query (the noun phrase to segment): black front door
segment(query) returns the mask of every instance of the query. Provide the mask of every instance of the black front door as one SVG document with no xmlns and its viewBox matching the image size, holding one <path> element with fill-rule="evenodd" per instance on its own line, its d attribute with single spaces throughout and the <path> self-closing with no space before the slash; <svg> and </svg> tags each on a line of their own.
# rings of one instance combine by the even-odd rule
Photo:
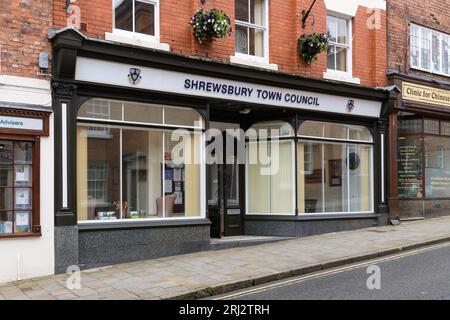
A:
<svg viewBox="0 0 450 320">
<path fill-rule="evenodd" d="M 207 166 L 208 172 L 207 179 L 208 211 L 209 217 L 212 223 L 211 230 L 211 237 L 218 238 L 225 236 L 243 235 L 243 208 L 242 204 L 243 194 L 243 175 L 245 167 L 244 164 L 238 164 L 237 157 L 234 157 L 233 161 L 226 162 L 226 154 L 227 156 L 226 144 L 227 134 L 223 133 L 223 154 L 224 156 L 223 163 L 217 164 L 212 164 Z M 234 145 L 235 150 L 234 154 L 236 154 L 237 144 L 236 139 Z"/>
</svg>

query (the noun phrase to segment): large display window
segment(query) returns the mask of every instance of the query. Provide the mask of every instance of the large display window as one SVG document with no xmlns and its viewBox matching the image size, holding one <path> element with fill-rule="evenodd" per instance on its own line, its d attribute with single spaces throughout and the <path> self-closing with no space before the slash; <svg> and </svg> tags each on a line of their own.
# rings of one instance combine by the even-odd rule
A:
<svg viewBox="0 0 450 320">
<path fill-rule="evenodd" d="M 450 122 L 411 116 L 400 119 L 398 128 L 399 132 L 398 137 L 398 195 L 401 198 L 450 198 Z"/>
<path fill-rule="evenodd" d="M 297 170 L 298 209 L 299 213 L 332 213 L 373 212 L 373 143 L 372 136 L 367 128 L 360 126 L 312 121 L 304 121 L 300 126 L 298 131 L 297 154 Z"/>
<path fill-rule="evenodd" d="M 201 162 L 203 121 L 196 110 L 165 106 L 94 99 L 82 104 L 78 117 L 77 140 L 77 192 L 78 204 L 77 213 L 79 221 L 109 221 L 113 220 L 200 217 L 205 216 L 202 204 L 202 180 L 204 167 Z M 187 129 L 183 135 L 174 134 L 179 127 Z M 181 163 L 175 157 L 184 159 Z"/>
</svg>

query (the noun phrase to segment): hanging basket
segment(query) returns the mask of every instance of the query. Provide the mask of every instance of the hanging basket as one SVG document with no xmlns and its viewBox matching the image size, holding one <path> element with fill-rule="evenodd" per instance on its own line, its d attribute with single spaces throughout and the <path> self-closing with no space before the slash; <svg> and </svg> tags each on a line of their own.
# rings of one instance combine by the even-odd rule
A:
<svg viewBox="0 0 450 320">
<path fill-rule="evenodd" d="M 298 52 L 299 56 L 305 60 L 309 64 L 310 64 L 317 60 L 317 56 L 328 49 L 328 38 L 327 34 L 323 33 L 313 33 L 308 35 L 304 34 L 298 40 Z"/>
<path fill-rule="evenodd" d="M 197 40 L 200 44 L 207 44 L 212 42 L 215 38 L 223 39 L 230 35 L 232 31 L 231 25 L 231 21 L 229 16 L 221 10 L 217 9 L 205 10 L 200 7 L 190 20 L 190 24 L 192 28 L 193 35 Z"/>
</svg>

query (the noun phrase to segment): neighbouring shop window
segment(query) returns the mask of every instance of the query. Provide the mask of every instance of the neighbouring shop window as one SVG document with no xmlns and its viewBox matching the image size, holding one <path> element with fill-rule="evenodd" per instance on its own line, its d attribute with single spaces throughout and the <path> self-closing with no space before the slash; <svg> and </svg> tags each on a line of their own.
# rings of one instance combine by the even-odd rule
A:
<svg viewBox="0 0 450 320">
<path fill-rule="evenodd" d="M 149 36 L 158 36 L 159 12 L 158 6 L 159 4 L 159 0 L 114 0 L 114 27 L 115 31 L 124 31 Z"/>
<path fill-rule="evenodd" d="M 241 54 L 259 57 L 267 57 L 268 48 L 267 37 L 267 0 L 235 0 L 235 39 L 236 53 Z"/>
<path fill-rule="evenodd" d="M 332 16 L 327 16 L 327 31 L 329 35 L 329 43 L 327 57 L 327 66 L 328 70 L 348 73 L 351 72 L 351 21 L 349 20 Z"/>
<path fill-rule="evenodd" d="M 198 112 L 192 109 L 98 99 L 92 99 L 82 105 L 78 115 L 77 142 L 77 175 L 78 221 L 100 220 L 105 221 L 128 219 L 146 219 L 192 217 L 199 217 L 203 215 L 201 203 L 201 179 L 203 167 L 200 160 L 203 122 Z M 100 105 L 109 105 L 109 119 L 98 117 L 91 111 Z M 186 128 L 184 136 L 173 137 L 176 128 Z M 183 161 L 178 163 L 175 157 L 181 154 Z M 180 143 L 184 148 L 180 152 Z"/>
<path fill-rule="evenodd" d="M 291 215 L 295 214 L 295 190 L 294 141 L 294 134 L 291 126 L 286 123 L 274 123 L 269 122 L 255 125 L 250 129 L 255 130 L 255 136 L 249 138 L 247 142 L 246 186 L 247 202 L 247 214 L 274 214 Z M 261 140 L 261 134 L 268 137 L 271 136 L 277 138 L 277 143 L 269 138 Z"/>
<path fill-rule="evenodd" d="M 410 61 L 411 67 L 427 71 L 450 76 L 450 71 L 449 67 L 450 61 L 450 36 L 447 34 L 413 24 L 411 24 L 410 31 Z"/>
<path fill-rule="evenodd" d="M 360 126 L 310 121 L 304 121 L 299 128 L 297 147 L 297 189 L 298 207 L 299 213 L 338 213 L 361 212 L 373 212 L 373 143 L 372 136 L 368 129 Z"/>
<path fill-rule="evenodd" d="M 33 232 L 33 225 L 38 221 L 39 209 L 34 203 L 33 197 L 37 188 L 35 182 L 38 170 L 35 152 L 35 142 L 30 141 L 10 140 L 0 140 L 0 236 L 11 235 L 21 235 Z"/>
<path fill-rule="evenodd" d="M 398 154 L 398 194 L 400 198 L 450 198 L 450 138 L 449 134 L 450 122 L 433 119 L 428 119 L 409 117 L 405 117 L 399 121 Z M 413 127 L 410 125 L 413 121 L 416 125 Z"/>
</svg>

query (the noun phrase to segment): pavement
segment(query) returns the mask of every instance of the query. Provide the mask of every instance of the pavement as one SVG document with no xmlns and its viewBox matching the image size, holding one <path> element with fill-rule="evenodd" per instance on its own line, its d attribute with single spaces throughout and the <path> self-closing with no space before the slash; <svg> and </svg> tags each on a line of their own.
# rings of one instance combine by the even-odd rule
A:
<svg viewBox="0 0 450 320">
<path fill-rule="evenodd" d="M 74 280 L 69 275 L 63 274 L 19 281 L 0 285 L 0 299 L 64 300 L 69 299 L 194 299 L 219 294 L 283 279 L 409 250 L 433 244 L 450 241 L 450 216 L 406 223 L 395 226 L 376 227 L 358 230 L 326 234 L 252 246 L 209 251 L 122 264 L 101 268 L 85 270 L 80 273 L 79 286 L 67 288 L 67 280 Z M 75 284 L 79 283 L 75 280 L 68 283 Z"/>
</svg>

